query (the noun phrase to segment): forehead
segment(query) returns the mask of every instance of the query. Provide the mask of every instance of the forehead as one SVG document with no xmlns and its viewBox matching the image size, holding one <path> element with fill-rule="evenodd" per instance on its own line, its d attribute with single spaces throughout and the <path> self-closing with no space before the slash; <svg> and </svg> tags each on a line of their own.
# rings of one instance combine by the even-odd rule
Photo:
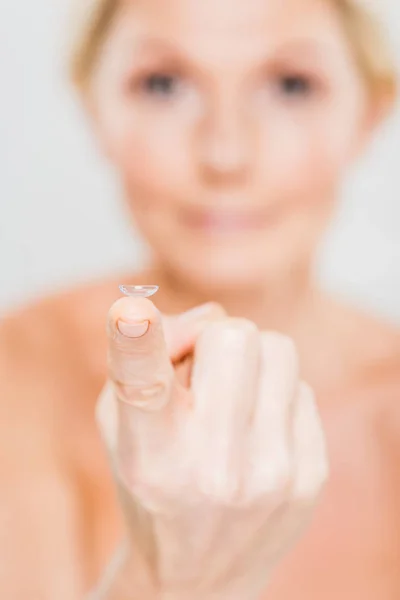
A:
<svg viewBox="0 0 400 600">
<path fill-rule="evenodd" d="M 212 57 L 236 54 L 245 59 L 278 45 L 298 41 L 327 45 L 339 48 L 343 43 L 343 36 L 339 18 L 331 0 L 125 0 L 118 24 L 119 35 L 130 46 L 142 47 L 150 40 L 166 41 L 176 48 L 194 55 L 199 54 L 206 60 L 208 53 Z"/>
</svg>

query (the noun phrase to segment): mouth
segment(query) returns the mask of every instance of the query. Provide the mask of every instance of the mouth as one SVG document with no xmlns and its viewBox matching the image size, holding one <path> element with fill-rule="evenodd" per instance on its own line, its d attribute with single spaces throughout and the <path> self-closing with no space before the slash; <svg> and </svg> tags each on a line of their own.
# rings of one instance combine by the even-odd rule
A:
<svg viewBox="0 0 400 600">
<path fill-rule="evenodd" d="M 181 216 L 184 224 L 190 228 L 197 231 L 209 234 L 227 234 L 256 231 L 265 228 L 267 225 L 272 223 L 272 215 L 267 209 L 259 210 L 238 211 L 228 210 L 200 209 L 183 211 Z"/>
</svg>

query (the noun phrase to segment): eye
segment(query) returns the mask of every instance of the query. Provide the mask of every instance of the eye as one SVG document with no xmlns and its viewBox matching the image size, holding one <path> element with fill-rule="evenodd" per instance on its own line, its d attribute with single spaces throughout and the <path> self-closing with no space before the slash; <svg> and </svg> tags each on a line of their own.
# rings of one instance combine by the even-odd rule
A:
<svg viewBox="0 0 400 600">
<path fill-rule="evenodd" d="M 181 84 L 181 79 L 176 75 L 167 73 L 163 73 L 153 73 L 143 77 L 140 83 L 141 91 L 151 96 L 166 97 L 172 96 L 178 92 Z"/>
<path fill-rule="evenodd" d="M 285 95 L 290 97 L 293 96 L 309 96 L 313 91 L 314 87 L 313 83 L 310 78 L 304 76 L 290 75 L 280 77 L 277 83 L 280 92 Z"/>
</svg>

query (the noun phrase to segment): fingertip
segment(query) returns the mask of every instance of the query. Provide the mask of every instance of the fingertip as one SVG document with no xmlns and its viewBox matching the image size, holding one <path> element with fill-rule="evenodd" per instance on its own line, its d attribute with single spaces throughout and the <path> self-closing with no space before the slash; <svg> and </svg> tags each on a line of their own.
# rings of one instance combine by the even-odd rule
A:
<svg viewBox="0 0 400 600">
<path fill-rule="evenodd" d="M 216 302 L 210 302 L 209 305 L 210 314 L 214 317 L 216 318 L 221 317 L 226 317 L 227 313 L 224 307 L 220 304 Z"/>
<path fill-rule="evenodd" d="M 161 314 L 150 299 L 144 298 L 123 297 L 117 300 L 110 309 L 108 315 L 108 328 L 113 334 L 119 332 L 130 337 L 138 337 L 145 334 L 151 325 L 156 324 L 161 318 Z M 134 333 L 136 327 L 138 328 L 136 336 Z M 142 329 L 142 334 L 139 330 L 140 326 Z M 129 335 L 130 330 L 134 335 Z M 143 326 L 147 323 L 147 327 Z"/>
</svg>

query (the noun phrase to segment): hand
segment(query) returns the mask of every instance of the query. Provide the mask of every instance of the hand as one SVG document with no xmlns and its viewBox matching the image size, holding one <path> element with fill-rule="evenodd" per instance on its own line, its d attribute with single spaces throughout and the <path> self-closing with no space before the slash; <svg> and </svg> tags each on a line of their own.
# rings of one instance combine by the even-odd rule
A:
<svg viewBox="0 0 400 600">
<path fill-rule="evenodd" d="M 128 550 L 125 574 L 128 587 L 133 585 L 140 565 L 142 579 L 154 592 L 154 597 L 165 599 L 226 598 L 255 599 L 266 585 L 275 561 L 288 549 L 307 523 L 327 473 L 324 440 L 312 393 L 307 385 L 299 381 L 297 356 L 292 341 L 278 334 L 259 332 L 254 324 L 245 320 L 227 318 L 215 307 L 218 318 L 213 322 L 185 317 L 167 321 L 165 336 L 161 316 L 149 300 L 125 298 L 114 304 L 109 316 L 109 358 L 110 380 L 100 400 L 97 416 L 110 453 L 128 525 Z M 171 360 L 178 358 L 195 347 L 190 386 L 179 382 Z M 137 331 L 122 329 L 121 319 L 138 322 Z M 132 569 L 132 580 L 129 584 L 129 569 Z"/>
</svg>

